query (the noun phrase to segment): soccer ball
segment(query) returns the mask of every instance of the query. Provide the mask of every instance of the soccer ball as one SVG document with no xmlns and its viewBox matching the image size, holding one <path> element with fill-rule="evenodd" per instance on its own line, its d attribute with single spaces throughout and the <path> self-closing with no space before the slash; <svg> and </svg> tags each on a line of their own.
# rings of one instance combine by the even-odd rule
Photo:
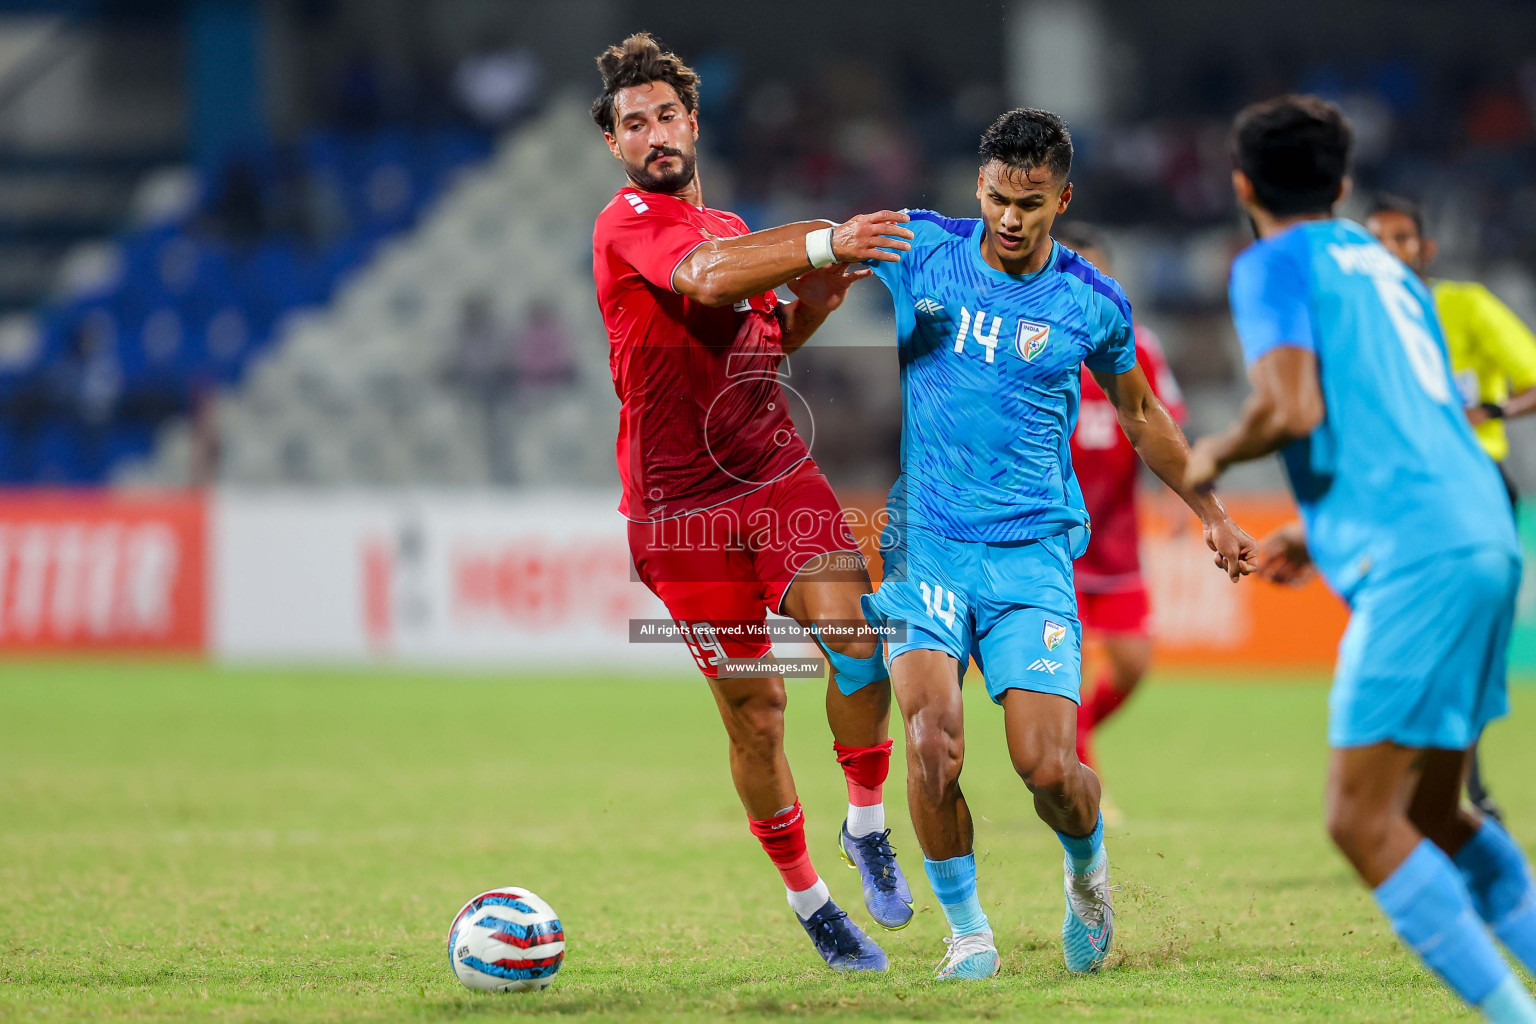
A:
<svg viewBox="0 0 1536 1024">
<path fill-rule="evenodd" d="M 504 887 L 487 891 L 471 899 L 455 917 L 447 940 L 451 966 L 458 980 L 469 988 L 493 991 L 539 991 L 548 986 L 560 968 L 565 952 L 565 932 L 554 910 L 544 900 L 524 888 Z"/>
</svg>

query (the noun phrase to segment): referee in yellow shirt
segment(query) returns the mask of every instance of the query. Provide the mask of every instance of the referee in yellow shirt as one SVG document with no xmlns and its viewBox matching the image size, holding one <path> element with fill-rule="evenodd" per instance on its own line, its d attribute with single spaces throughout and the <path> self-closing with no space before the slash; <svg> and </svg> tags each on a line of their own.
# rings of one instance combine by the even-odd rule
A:
<svg viewBox="0 0 1536 1024">
<path fill-rule="evenodd" d="M 1428 279 L 1440 318 L 1455 379 L 1480 442 L 1500 468 L 1513 508 L 1519 496 L 1504 464 L 1510 449 L 1503 421 L 1536 412 L 1536 335 L 1503 303 L 1480 283 Z M 1436 256 L 1436 243 L 1425 234 L 1422 209 L 1415 203 L 1392 195 L 1379 197 L 1366 219 L 1366 227 L 1395 255 L 1423 277 Z M 1478 759 L 1474 757 L 1468 784 L 1468 797 L 1487 813 L 1500 817 L 1484 786 Z"/>
</svg>

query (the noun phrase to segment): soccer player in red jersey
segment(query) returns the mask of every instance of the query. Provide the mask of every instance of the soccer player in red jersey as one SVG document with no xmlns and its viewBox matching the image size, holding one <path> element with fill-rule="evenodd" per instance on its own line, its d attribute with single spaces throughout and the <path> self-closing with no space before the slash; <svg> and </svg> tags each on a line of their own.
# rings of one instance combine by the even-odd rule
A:
<svg viewBox="0 0 1536 1024">
<path fill-rule="evenodd" d="M 1139 558 L 1136 489 L 1140 460 L 1118 425 L 1116 410 L 1084 367 L 1078 423 L 1071 440 L 1072 462 L 1093 527 L 1088 548 L 1073 568 L 1080 618 L 1085 628 L 1099 634 L 1108 665 L 1083 696 L 1078 719 L 1077 746 L 1079 760 L 1093 767 L 1092 731 L 1117 710 L 1139 684 L 1151 664 L 1152 646 L 1148 630 L 1149 602 Z M 1186 417 L 1182 396 L 1155 334 L 1139 322 L 1134 325 L 1136 357 L 1154 392 L 1180 426 Z M 1096 233 L 1080 225 L 1064 225 L 1054 233 L 1059 242 L 1075 250 L 1106 275 L 1113 276 L 1106 250 Z"/>
<path fill-rule="evenodd" d="M 881 791 L 888 769 L 890 685 L 878 638 L 865 622 L 859 599 L 871 590 L 867 570 L 837 499 L 791 420 L 781 379 L 785 358 L 802 345 L 870 269 L 848 265 L 867 260 L 896 261 L 909 246 L 904 214 L 883 211 L 836 224 L 814 220 L 751 233 L 739 216 L 705 207 L 696 162 L 698 76 L 646 34 L 637 34 L 598 56 L 604 87 L 591 112 L 629 180 L 597 217 L 592 247 L 596 293 L 609 337 L 611 373 L 622 404 L 617 450 L 630 547 L 638 576 L 663 600 L 711 687 L 729 738 L 731 773 L 751 826 L 784 880 L 790 905 L 827 964 L 839 970 L 885 970 L 888 958 L 831 899 L 807 852 L 802 811 L 782 746 L 785 686 L 771 659 L 765 612 L 779 612 L 814 630 L 832 668 L 825 706 L 849 793 L 849 813 L 839 837 L 843 855 L 861 874 L 866 904 L 876 922 L 893 929 L 910 922 L 912 897 L 888 840 Z M 741 675 L 727 659 L 764 663 Z M 774 291 L 783 284 L 796 300 L 782 305 Z"/>
</svg>

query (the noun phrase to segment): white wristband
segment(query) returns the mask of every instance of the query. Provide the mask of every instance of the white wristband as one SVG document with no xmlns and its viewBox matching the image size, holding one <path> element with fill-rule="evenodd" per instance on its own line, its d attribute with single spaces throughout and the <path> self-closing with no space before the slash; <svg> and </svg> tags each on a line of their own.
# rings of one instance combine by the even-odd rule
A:
<svg viewBox="0 0 1536 1024">
<path fill-rule="evenodd" d="M 805 237 L 805 243 L 806 253 L 813 268 L 822 268 L 838 261 L 833 249 L 832 241 L 833 227 L 826 227 L 809 232 Z"/>
</svg>

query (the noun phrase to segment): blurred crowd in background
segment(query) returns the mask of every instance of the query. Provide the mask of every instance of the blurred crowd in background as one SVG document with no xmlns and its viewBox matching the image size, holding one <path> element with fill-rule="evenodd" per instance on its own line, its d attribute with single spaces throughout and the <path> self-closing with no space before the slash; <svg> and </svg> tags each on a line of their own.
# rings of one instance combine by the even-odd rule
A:
<svg viewBox="0 0 1536 1024">
<path fill-rule="evenodd" d="M 1313 91 L 1341 103 L 1357 131 L 1356 194 L 1349 212 L 1382 189 L 1424 200 L 1448 276 L 1478 276 L 1527 318 L 1536 305 L 1536 12 L 1505 0 L 1476 0 L 1451 17 L 1430 4 L 1300 2 L 1263 19 L 1200 0 L 1161 4 L 1019 0 L 943 13 L 905 2 L 862 13 L 795 1 L 737 13 L 693 0 L 649 6 L 622 0 L 416 3 L 412 0 L 214 0 L 128 4 L 80 2 L 62 5 L 0 2 L 0 307 L 0 473 L 4 482 L 608 484 L 615 407 L 591 296 L 586 250 L 593 216 L 623 179 L 581 109 L 597 85 L 590 57 L 630 30 L 649 28 L 701 72 L 701 165 L 708 203 L 738 211 L 753 227 L 885 207 L 929 206 L 960 217 L 975 210 L 976 137 L 999 111 L 1024 102 L 1063 109 L 1077 139 L 1072 219 L 1100 226 L 1138 314 L 1158 330 L 1190 398 L 1193 431 L 1227 417 L 1245 390 L 1224 308 L 1227 267 L 1248 237 L 1231 200 L 1226 127 L 1243 103 L 1287 90 Z M 886 295 L 869 284 L 793 367 L 816 427 L 818 455 L 836 483 L 878 487 L 894 477 L 899 427 Z M 246 98 L 199 54 L 250 65 Z M 220 90 L 261 110 L 221 120 Z M 1238 482 L 1267 487 L 1274 470 L 1264 466 Z"/>
</svg>

